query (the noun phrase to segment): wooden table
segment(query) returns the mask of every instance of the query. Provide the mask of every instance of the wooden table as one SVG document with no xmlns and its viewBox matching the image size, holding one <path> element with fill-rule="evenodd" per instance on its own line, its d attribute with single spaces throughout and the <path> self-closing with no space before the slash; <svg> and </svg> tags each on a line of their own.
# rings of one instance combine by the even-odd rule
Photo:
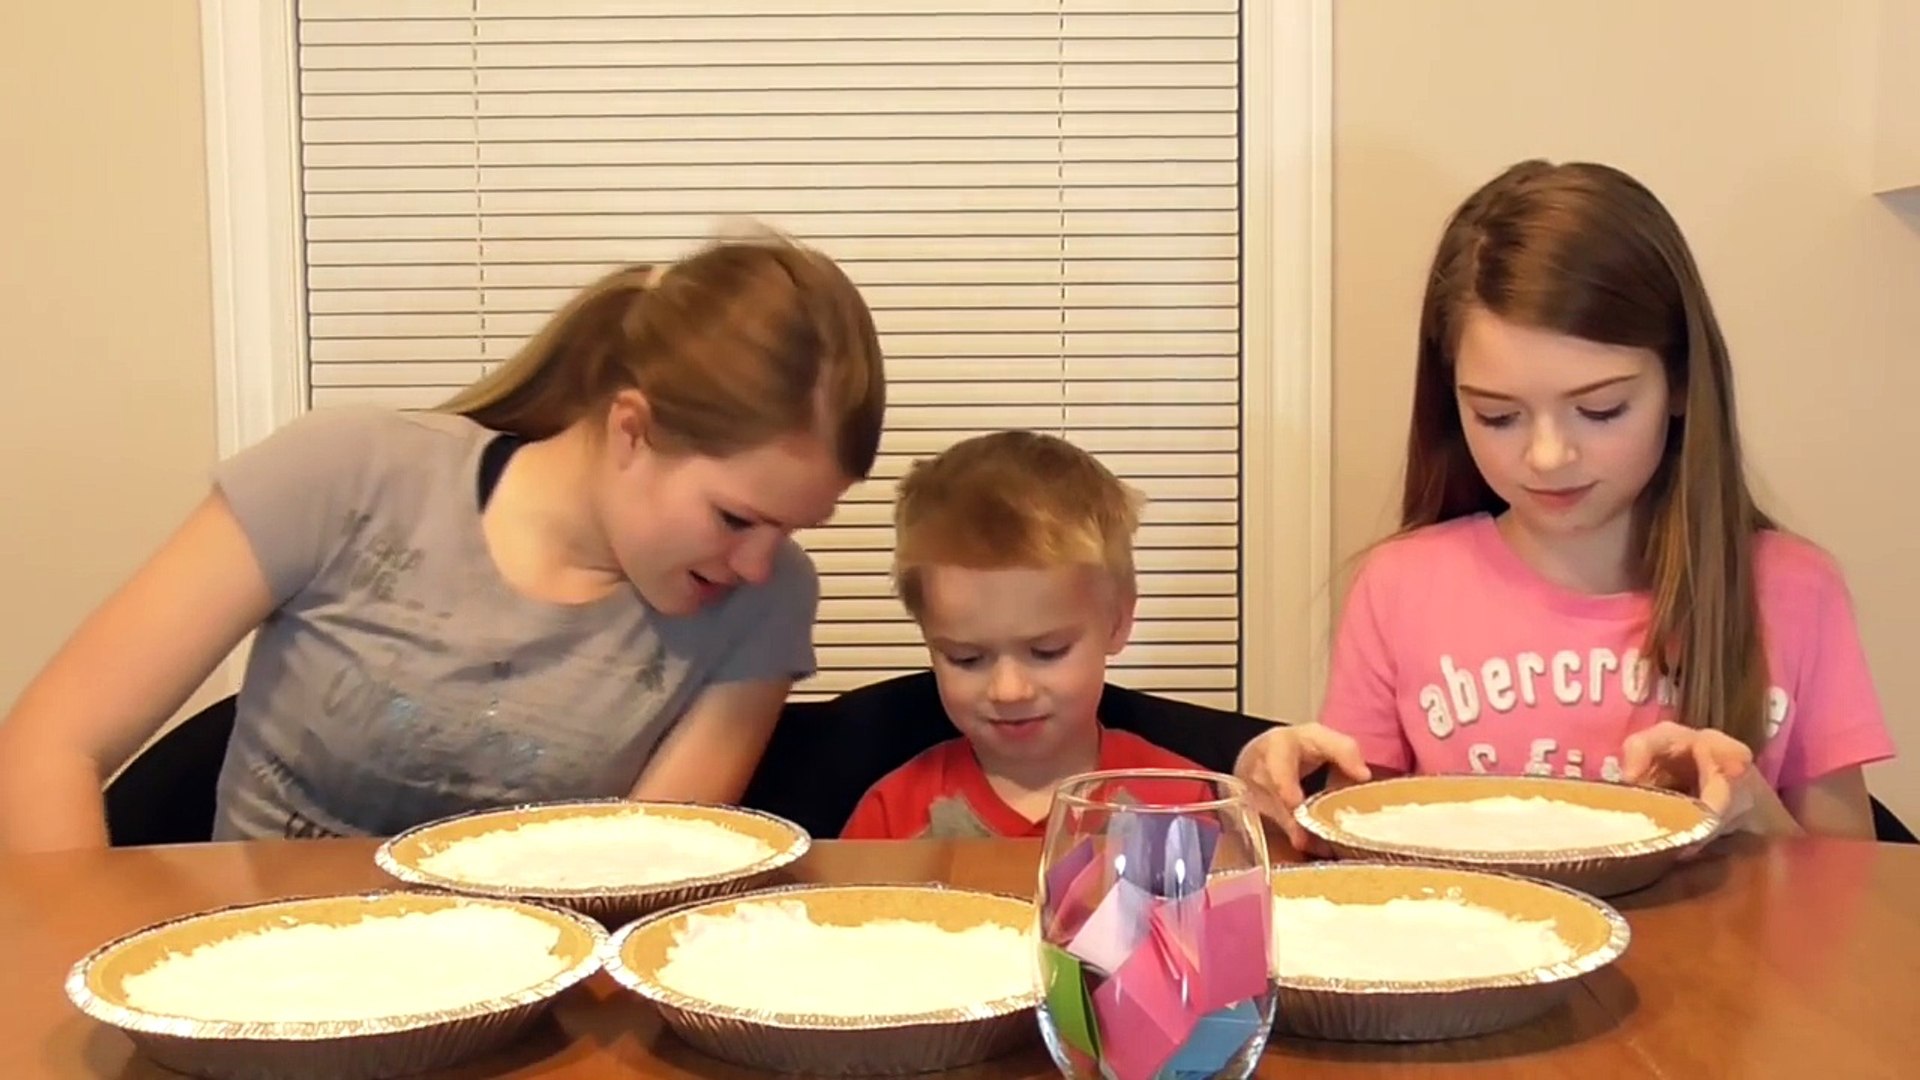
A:
<svg viewBox="0 0 1920 1080">
<path fill-rule="evenodd" d="M 1616 903 L 1632 924 L 1634 942 L 1619 965 L 1589 978 L 1570 1004 L 1522 1029 L 1476 1040 L 1399 1047 L 1275 1041 L 1263 1061 L 1260 1075 L 1282 1077 L 1463 1077 L 1864 1078 L 1920 1075 L 1920 1050 L 1900 1050 L 1920 1026 L 1920 848 L 1810 840 L 1764 845 L 1755 841 L 1682 868 L 1657 886 Z M 171 1077 L 134 1054 L 122 1035 L 82 1017 L 66 1000 L 61 984 L 71 963 L 104 940 L 157 920 L 215 906 L 294 895 L 388 887 L 372 863 L 373 841 L 282 841 L 0 858 L 0 1076 L 12 1080 Z M 600 975 L 561 998 L 553 1018 L 515 1048 L 447 1074 L 443 1078 L 757 1077 L 761 1075 L 713 1061 L 679 1043 L 648 1009 Z M 936 881 L 1003 891 L 1031 892 L 1039 851 L 1031 841 L 820 843 L 796 869 L 800 880 L 831 882 Z M 1053 1076 L 1050 1060 L 1038 1049 L 968 1071 L 981 1078 Z"/>
</svg>

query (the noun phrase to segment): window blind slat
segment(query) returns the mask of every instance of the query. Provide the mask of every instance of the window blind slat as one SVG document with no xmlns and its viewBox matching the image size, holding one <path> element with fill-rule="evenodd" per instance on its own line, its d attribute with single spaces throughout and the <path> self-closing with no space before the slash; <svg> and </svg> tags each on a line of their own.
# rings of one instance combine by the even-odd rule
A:
<svg viewBox="0 0 1920 1080">
<path fill-rule="evenodd" d="M 932 240 L 990 237 L 1015 240 L 1025 237 L 1054 242 L 1056 256 L 1063 241 L 1172 236 L 1233 236 L 1238 218 L 1232 210 L 1109 210 L 1005 211 L 960 209 L 942 212 L 803 212 L 780 215 L 785 229 L 821 240 L 913 238 L 923 245 Z M 650 214 L 442 216 L 395 214 L 389 217 L 310 218 L 309 236 L 314 242 L 353 241 L 440 240 L 473 235 L 476 230 L 489 242 L 533 242 L 632 236 L 674 241 L 711 235 L 714 219 L 690 214 Z"/>
<path fill-rule="evenodd" d="M 657 195 L 679 191 L 706 192 L 725 199 L 735 190 L 799 190 L 857 188 L 871 192 L 933 188 L 951 191 L 1036 188 L 1052 192 L 1070 205 L 1110 188 L 1163 188 L 1178 190 L 1238 185 L 1237 165 L 1231 161 L 1019 162 L 866 162 L 858 164 L 789 162 L 743 169 L 736 163 L 626 164 L 611 154 L 588 153 L 600 144 L 572 144 L 541 157 L 535 144 L 496 144 L 479 151 L 498 160 L 476 162 L 471 145 L 427 143 L 405 149 L 394 147 L 400 160 L 383 159 L 384 144 L 309 145 L 307 192 L 450 192 L 476 198 L 485 193 L 523 191 L 639 191 Z M 517 154 L 536 164 L 516 164 L 506 159 Z"/>
<path fill-rule="evenodd" d="M 1144 622 L 1177 625 L 1224 623 L 1231 625 L 1238 616 L 1238 601 L 1233 595 L 1223 596 L 1143 596 L 1136 603 L 1136 618 Z M 840 598 L 822 600 L 820 611 L 820 623 L 859 627 L 869 623 L 889 625 L 907 621 L 907 617 L 897 598 L 885 597 L 876 599 Z"/>
<path fill-rule="evenodd" d="M 1235 276 L 1230 261 L 1202 258 L 1075 260 L 1063 264 L 1057 259 L 975 261 L 964 265 L 965 280 L 978 286 L 1064 282 L 1069 285 L 1141 285 L 1234 284 Z M 308 286 L 315 294 L 361 288 L 386 289 L 433 288 L 479 284 L 481 269 L 472 261 L 458 264 L 362 265 L 348 268 L 320 265 L 309 267 Z M 614 269 L 618 263 L 490 263 L 486 269 L 487 283 L 498 289 L 558 288 L 562 293 Z M 869 290 L 896 285 L 924 285 L 951 282 L 960 268 L 944 260 L 882 261 L 841 260 L 844 267 Z"/>
<path fill-rule="evenodd" d="M 303 25 L 316 25 L 335 20 L 370 19 L 438 19 L 465 22 L 475 13 L 493 20 L 627 16 L 636 12 L 635 0 L 300 0 L 298 9 Z M 1228 12 L 1237 10 L 1235 0 L 886 0 L 886 11 L 904 14 L 932 14 L 1013 15 L 1061 11 L 1071 13 L 1136 13 L 1157 14 Z M 763 16 L 791 14 L 796 6 L 789 0 L 648 0 L 643 11 L 664 16 L 700 15 Z M 819 15 L 859 14 L 873 10 L 871 0 L 810 0 L 804 10 Z"/>
<path fill-rule="evenodd" d="M 827 212 L 847 202 L 846 188 L 785 189 L 777 192 L 761 189 L 622 192 L 584 189 L 525 192 L 465 191 L 318 193 L 305 197 L 309 217 L 449 216 L 472 220 L 476 213 L 503 216 L 552 216 L 572 211 L 585 215 L 653 213 L 701 213 L 761 216 Z M 997 211 L 1056 212 L 1063 206 L 1070 211 L 1237 210 L 1239 194 L 1234 186 L 1122 186 L 1085 188 L 1067 194 L 1037 186 L 992 188 L 971 196 L 956 188 L 872 189 L 871 209 L 878 212 L 932 212 L 966 198 L 970 212 Z"/>
<path fill-rule="evenodd" d="M 874 311 L 962 309 L 1046 309 L 1056 314 L 1063 300 L 1072 307 L 1101 308 L 1175 307 L 1236 308 L 1237 288 L 1230 284 L 1153 283 L 1149 284 L 1073 284 L 1041 282 L 1029 284 L 925 285 L 866 285 L 862 292 Z M 477 280 L 469 287 L 398 289 L 314 290 L 310 311 L 316 313 L 448 310 L 448 305 L 472 304 L 471 295 L 480 286 Z M 488 288 L 481 290 L 481 301 L 489 312 L 526 314 L 542 319 L 567 301 L 574 289 Z"/>
<path fill-rule="evenodd" d="M 1039 334 L 1143 332 L 1163 334 L 1186 332 L 1232 332 L 1237 328 L 1238 310 L 1230 307 L 1155 307 L 1135 309 L 1102 307 L 1073 309 L 1064 313 L 1032 308 L 980 309 L 953 308 L 876 310 L 874 318 L 883 335 L 892 340 L 912 335 L 946 336 L 964 334 L 1004 337 L 1025 331 Z M 380 314 L 313 314 L 309 321 L 310 334 L 317 338 L 352 338 L 480 336 L 481 313 L 432 312 Z M 528 337 L 546 321 L 546 313 L 486 313 L 485 333 L 516 338 Z"/>
<path fill-rule="evenodd" d="M 1145 515 L 1151 523 L 1168 524 L 1236 524 L 1239 519 L 1237 501 L 1172 500 L 1162 499 L 1150 504 Z M 891 528 L 892 506 L 884 502 L 847 503 L 838 508 L 833 522 L 854 526 L 877 526 Z M 1115 433 L 1110 431 L 1090 430 L 1074 432 L 1074 442 L 1084 444 Z"/>
<path fill-rule="evenodd" d="M 871 617 L 857 621 L 822 622 L 815 630 L 816 645 L 911 648 L 919 651 L 923 659 L 926 655 L 926 649 L 918 627 L 902 613 L 888 617 Z M 1230 633 L 1231 620 L 1162 620 L 1144 623 L 1132 634 L 1131 643 L 1138 645 L 1232 645 L 1234 640 Z"/>
<path fill-rule="evenodd" d="M 1180 525 L 1148 522 L 1143 524 L 1136 538 L 1136 548 L 1140 550 L 1164 550 L 1177 552 L 1187 548 L 1216 548 L 1231 551 L 1238 543 L 1237 530 L 1234 526 L 1204 525 Z M 890 555 L 893 538 L 891 526 L 855 525 L 835 523 L 806 531 L 806 537 L 810 550 L 876 552 L 884 556 Z M 1107 466 L 1116 470 L 1129 468 L 1130 463 L 1117 455 L 1103 455 L 1102 459 Z M 904 470 L 896 468 L 891 474 L 896 477 Z"/>
<path fill-rule="evenodd" d="M 984 235 L 940 237 L 936 246 L 923 237 L 835 237 L 833 247 L 849 261 L 889 259 L 946 264 L 962 261 L 1001 261 L 1023 259 L 1113 260 L 1146 258 L 1148 250 L 1170 258 L 1234 260 L 1239 248 L 1237 235 L 1198 234 L 1159 237 L 1149 249 L 1131 237 L 1055 236 L 1012 237 Z M 659 236 L 557 240 L 489 241 L 486 251 L 488 266 L 589 260 L 615 262 L 670 260 L 713 235 L 711 228 L 694 237 Z M 308 244 L 307 255 L 310 265 L 436 264 L 457 261 L 478 261 L 470 242 L 371 240 Z"/>
<path fill-rule="evenodd" d="M 1136 576 L 1142 598 L 1232 598 L 1238 594 L 1238 575 L 1231 572 L 1208 573 L 1194 572 L 1175 573 L 1143 572 Z M 821 575 L 822 598 L 885 599 L 897 603 L 891 591 L 891 583 L 883 575 Z"/>
<path fill-rule="evenodd" d="M 308 119 L 434 117 L 505 116 L 615 116 L 656 109 L 676 99 L 662 98 L 663 93 L 778 96 L 805 95 L 854 105 L 834 112 L 913 111 L 963 112 L 999 99 L 1031 111 L 1049 111 L 1032 103 L 1032 94 L 1043 93 L 1056 103 L 1058 91 L 1133 90 L 1150 87 L 1213 92 L 1189 95 L 1184 100 L 1212 103 L 1236 87 L 1235 69 L 1231 61 L 1162 63 L 1143 70 L 1139 65 L 1083 65 L 1064 70 L 1058 63 L 875 65 L 855 69 L 786 65 L 743 67 L 695 66 L 607 69 L 567 69 L 571 77 L 557 80 L 548 69 L 537 69 L 544 85 L 502 85 L 536 80 L 495 77 L 477 81 L 471 72 L 455 69 L 400 70 L 370 86 L 372 71 L 313 72 L 306 82 Z M 957 95 L 951 102 L 921 100 L 918 109 L 890 99 L 904 93 Z M 874 93 L 888 95 L 876 103 Z"/>
<path fill-rule="evenodd" d="M 1183 550 L 1140 549 L 1135 552 L 1136 565 L 1140 572 L 1234 572 L 1238 566 L 1237 550 L 1195 547 Z M 890 572 L 891 552 L 825 548 L 812 550 L 813 560 L 822 576 L 883 577 Z"/>
<path fill-rule="evenodd" d="M 950 334 L 894 334 L 881 341 L 889 357 L 932 359 L 954 357 L 965 359 L 1044 356 L 1054 346 L 1071 361 L 1076 358 L 1110 356 L 1159 357 L 1170 365 L 1189 356 L 1214 356 L 1222 354 L 1238 336 L 1233 333 L 1137 333 L 1106 334 L 1074 333 L 1068 335 L 984 333 Z M 466 335 L 446 336 L 333 338 L 311 334 L 310 357 L 314 364 L 343 360 L 502 360 L 512 355 L 521 343 L 519 338 Z"/>
<path fill-rule="evenodd" d="M 644 48 L 683 43 L 826 42 L 843 46 L 906 40 L 1034 41 L 1055 45 L 1080 39 L 1232 40 L 1238 29 L 1237 13 L 1194 11 L 1171 13 L 1146 10 L 1123 13 L 1068 12 L 1046 4 L 988 16 L 953 5 L 948 10 L 906 14 L 876 13 L 872 9 L 842 13 L 813 9 L 798 14 L 793 6 L 775 7 L 749 18 L 727 13 L 620 15 L 572 16 L 548 13 L 535 18 L 383 18 L 314 20 L 303 28 L 302 43 L 313 45 L 476 43 L 480 46 L 617 44 Z"/>
<path fill-rule="evenodd" d="M 1239 375 L 1239 358 L 1230 356 L 1183 358 L 1177 372 L 1159 357 L 1110 357 L 1070 358 L 1063 364 L 1057 356 L 961 360 L 948 359 L 899 361 L 888 365 L 889 385 L 905 387 L 924 383 L 940 385 L 988 382 L 1046 384 L 1025 389 L 1028 394 L 1041 393 L 1058 384 L 1145 383 L 1163 386 L 1178 381 L 1236 381 Z M 488 365 L 467 355 L 435 360 L 316 360 L 311 368 L 313 386 L 371 387 L 376 386 L 462 386 L 483 374 Z M 1237 449 L 1233 432 L 1202 436 L 1213 445 L 1186 449 Z M 936 433 L 933 438 L 951 441 L 950 433 Z M 947 443 L 922 447 L 930 453 Z M 893 445 L 883 439 L 883 448 Z"/>
</svg>

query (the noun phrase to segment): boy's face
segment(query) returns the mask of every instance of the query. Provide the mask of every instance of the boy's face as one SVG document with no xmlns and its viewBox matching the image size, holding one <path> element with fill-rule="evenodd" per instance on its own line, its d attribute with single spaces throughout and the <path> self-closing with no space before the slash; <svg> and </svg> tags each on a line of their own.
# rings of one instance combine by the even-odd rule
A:
<svg viewBox="0 0 1920 1080">
<path fill-rule="evenodd" d="M 921 571 L 922 625 L 945 711 L 991 772 L 998 763 L 1036 763 L 1076 753 L 1095 723 L 1108 657 L 1123 649 L 1132 625 L 1132 607 L 1106 572 L 1090 567 L 978 570 L 936 565 Z"/>
</svg>

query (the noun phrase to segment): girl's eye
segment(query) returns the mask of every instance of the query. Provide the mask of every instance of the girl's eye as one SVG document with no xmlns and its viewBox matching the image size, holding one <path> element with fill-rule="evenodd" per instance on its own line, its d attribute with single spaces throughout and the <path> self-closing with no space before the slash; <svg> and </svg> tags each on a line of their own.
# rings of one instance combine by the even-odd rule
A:
<svg viewBox="0 0 1920 1080">
<path fill-rule="evenodd" d="M 1063 658 L 1071 649 L 1067 646 L 1052 648 L 1033 648 L 1032 653 L 1036 659 L 1050 662 Z"/>
<path fill-rule="evenodd" d="M 721 509 L 717 511 L 720 519 L 727 528 L 734 531 L 744 531 L 752 527 L 752 522 L 736 514 Z"/>
<path fill-rule="evenodd" d="M 1517 413 L 1507 413 L 1491 415 L 1474 411 L 1473 415 L 1478 423 L 1485 427 L 1499 429 L 1510 427 L 1517 418 Z"/>
<path fill-rule="evenodd" d="M 978 655 L 949 654 L 943 654 L 943 659 L 952 666 L 963 669 L 969 669 L 978 665 L 981 661 L 982 657 Z"/>
<path fill-rule="evenodd" d="M 1595 409 L 1583 407 L 1578 410 L 1581 416 L 1591 421 L 1600 422 L 1607 422 L 1618 418 L 1624 414 L 1627 408 L 1626 402 L 1618 405 L 1603 409 Z"/>
</svg>

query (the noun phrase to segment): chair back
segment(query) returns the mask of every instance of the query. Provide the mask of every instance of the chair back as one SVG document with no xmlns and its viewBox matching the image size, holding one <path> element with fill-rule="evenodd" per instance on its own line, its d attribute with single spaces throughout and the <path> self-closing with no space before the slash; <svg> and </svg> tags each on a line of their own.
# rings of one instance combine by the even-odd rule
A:
<svg viewBox="0 0 1920 1080">
<path fill-rule="evenodd" d="M 1881 843 L 1920 844 L 1920 840 L 1903 821 L 1876 797 L 1870 797 L 1876 841 Z"/>
<path fill-rule="evenodd" d="M 741 804 L 790 819 L 820 839 L 837 836 L 862 796 L 873 784 L 923 751 L 960 734 L 946 717 L 931 670 L 875 682 L 824 701 L 791 703 L 786 707 Z M 1098 707 L 1104 724 L 1139 735 L 1212 771 L 1229 772 L 1242 746 L 1272 725 L 1253 718 L 1108 684 Z"/>
<path fill-rule="evenodd" d="M 228 695 L 178 724 L 142 750 L 105 788 L 104 797 L 110 843 L 116 847 L 204 842 L 212 839 L 219 777 L 235 722 L 235 698 Z"/>
</svg>

